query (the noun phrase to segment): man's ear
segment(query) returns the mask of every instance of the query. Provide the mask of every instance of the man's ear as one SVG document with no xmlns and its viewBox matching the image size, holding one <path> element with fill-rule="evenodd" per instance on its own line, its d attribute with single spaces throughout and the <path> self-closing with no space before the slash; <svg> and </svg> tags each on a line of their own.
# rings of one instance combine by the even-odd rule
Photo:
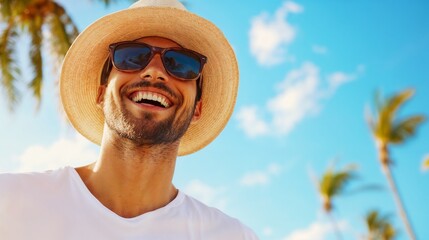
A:
<svg viewBox="0 0 429 240">
<path fill-rule="evenodd" d="M 102 108 L 102 107 L 104 100 L 104 96 L 106 89 L 106 85 L 100 85 L 98 89 L 97 97 L 96 102 L 99 107 Z"/>
<path fill-rule="evenodd" d="M 200 119 L 202 110 L 202 101 L 200 100 L 196 103 L 195 108 L 195 109 L 193 117 L 191 123 L 197 122 Z"/>
</svg>

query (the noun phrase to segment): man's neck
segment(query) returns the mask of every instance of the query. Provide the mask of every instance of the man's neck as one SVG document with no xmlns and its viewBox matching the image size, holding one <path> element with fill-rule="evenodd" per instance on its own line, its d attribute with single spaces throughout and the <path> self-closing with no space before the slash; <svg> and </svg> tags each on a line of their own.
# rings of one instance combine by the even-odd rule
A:
<svg viewBox="0 0 429 240">
<path fill-rule="evenodd" d="M 85 184 L 92 194 L 105 206 L 118 215 L 127 218 L 135 217 L 162 207 L 166 205 L 176 197 L 177 193 L 177 189 L 173 186 L 172 182 L 177 154 L 178 143 L 167 146 L 133 147 L 129 146 L 129 140 L 110 138 L 108 139 L 103 139 L 100 156 L 97 162 L 87 166 L 76 169 Z"/>
</svg>

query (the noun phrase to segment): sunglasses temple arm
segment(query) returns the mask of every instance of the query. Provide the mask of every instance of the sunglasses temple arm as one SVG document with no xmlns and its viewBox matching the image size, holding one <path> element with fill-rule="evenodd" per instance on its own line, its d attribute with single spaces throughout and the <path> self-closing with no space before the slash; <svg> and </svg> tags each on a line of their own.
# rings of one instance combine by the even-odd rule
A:
<svg viewBox="0 0 429 240">
<path fill-rule="evenodd" d="M 200 76 L 197 80 L 197 95 L 196 97 L 197 101 L 201 99 L 202 93 L 203 77 L 201 74 Z"/>
</svg>

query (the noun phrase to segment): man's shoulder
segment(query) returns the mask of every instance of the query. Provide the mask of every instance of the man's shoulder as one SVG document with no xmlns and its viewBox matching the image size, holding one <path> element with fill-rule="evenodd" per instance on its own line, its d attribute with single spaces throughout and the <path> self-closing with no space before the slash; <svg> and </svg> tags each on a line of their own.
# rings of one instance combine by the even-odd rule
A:
<svg viewBox="0 0 429 240">
<path fill-rule="evenodd" d="M 54 170 L 38 171 L 16 172 L 9 173 L 5 172 L 1 173 L 0 171 L 0 178 L 3 180 L 19 181 L 22 180 L 26 181 L 27 180 L 46 180 L 50 178 L 55 178 L 61 176 L 70 172 L 71 167 L 63 167 Z"/>
<path fill-rule="evenodd" d="M 188 195 L 184 194 L 184 199 L 183 204 L 184 208 L 183 210 L 187 212 L 187 217 L 195 221 L 194 222 L 200 224 L 202 228 L 207 230 L 218 237 L 217 239 L 247 239 L 251 240 L 258 239 L 254 232 L 239 220 L 235 218 L 228 215 L 217 208 L 211 207 L 192 197 Z M 232 235 L 236 238 L 231 238 Z"/>
<path fill-rule="evenodd" d="M 33 190 L 39 191 L 44 188 L 50 188 L 60 184 L 62 180 L 66 179 L 70 169 L 68 167 L 59 169 L 41 172 L 35 172 L 13 173 L 0 173 L 0 193 L 5 194 L 21 194 L 24 192 L 30 192 Z"/>
</svg>

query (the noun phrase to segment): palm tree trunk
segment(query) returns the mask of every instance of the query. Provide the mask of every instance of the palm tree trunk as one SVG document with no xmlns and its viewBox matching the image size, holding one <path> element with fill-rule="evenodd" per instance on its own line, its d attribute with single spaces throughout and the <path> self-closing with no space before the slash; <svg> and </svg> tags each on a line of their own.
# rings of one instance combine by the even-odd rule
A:
<svg viewBox="0 0 429 240">
<path fill-rule="evenodd" d="M 338 240 L 342 240 L 343 238 L 340 230 L 332 214 L 332 212 L 327 212 L 328 217 L 330 220 L 333 226 L 333 228 Z"/>
<path fill-rule="evenodd" d="M 406 231 L 408 235 L 411 240 L 415 240 L 416 238 L 409 220 L 404 206 L 402 202 L 401 197 L 397 188 L 395 180 L 392 174 L 391 175 L 390 164 L 389 153 L 388 151 L 387 144 L 380 144 L 379 146 L 379 150 L 380 164 L 381 162 L 383 172 L 386 177 L 388 183 L 393 196 L 397 211 L 402 221 L 405 226 Z"/>
</svg>

